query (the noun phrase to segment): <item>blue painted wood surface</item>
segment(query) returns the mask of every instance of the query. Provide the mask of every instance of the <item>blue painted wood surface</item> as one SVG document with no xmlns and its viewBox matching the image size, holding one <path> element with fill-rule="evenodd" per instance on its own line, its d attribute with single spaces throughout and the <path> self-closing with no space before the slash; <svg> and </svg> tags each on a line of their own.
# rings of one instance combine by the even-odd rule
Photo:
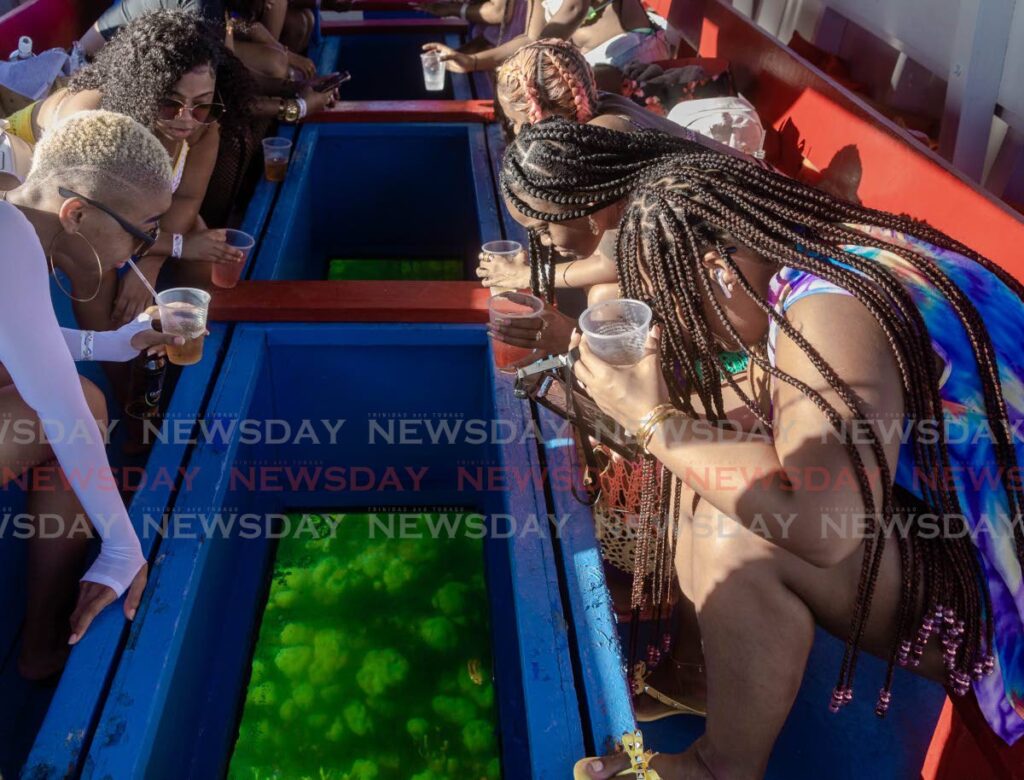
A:
<svg viewBox="0 0 1024 780">
<path fill-rule="evenodd" d="M 297 507 L 335 509 L 344 506 L 476 506 L 518 533 L 492 535 L 485 543 L 505 777 L 562 778 L 584 745 L 557 570 L 543 493 L 528 477 L 526 487 L 468 489 L 453 484 L 449 462 L 477 463 L 532 477 L 539 467 L 535 440 L 522 434 L 532 425 L 527 406 L 511 396 L 508 377 L 492 375 L 489 344 L 482 326 L 238 325 L 207 411 L 209 419 L 323 419 L 344 415 L 357 429 L 326 447 L 308 442 L 286 446 L 254 445 L 242 450 L 237 442 L 220 440 L 196 444 L 189 464 L 198 470 L 190 495 L 179 496 L 174 511 L 218 511 L 230 506 L 276 512 Z M 222 772 L 229 757 L 238 717 L 269 557 L 269 547 L 252 539 L 208 537 L 164 539 L 147 595 L 118 668 L 85 763 L 83 777 L 215 777 Z M 259 463 L 361 463 L 376 468 L 403 461 L 430 465 L 439 475 L 423 478 L 424 489 L 413 493 L 378 492 L 371 498 L 312 490 L 261 492 L 232 487 L 232 465 L 241 460 Z M 450 443 L 443 437 L 433 444 L 378 443 L 372 453 L 362 423 L 375 408 L 381 419 L 435 420 L 460 411 L 466 420 L 502 420 L 506 432 L 497 448 L 476 437 Z M 401 381 L 395 372 L 406 372 L 415 365 L 413 381 Z"/>
<path fill-rule="evenodd" d="M 571 619 L 574 630 L 574 651 L 578 656 L 581 675 L 579 692 L 588 716 L 587 750 L 595 755 L 613 751 L 622 734 L 635 728 L 631 696 L 626 682 L 625 663 L 619 639 L 617 620 L 609 592 L 591 510 L 574 497 L 568 481 L 575 483 L 579 494 L 584 495 L 579 477 L 581 470 L 575 454 L 575 437 L 564 421 L 548 410 L 537 407 L 546 467 L 553 476 L 549 481 L 553 513 L 559 521 L 558 552 L 565 575 Z"/>
<path fill-rule="evenodd" d="M 491 179 L 483 126 L 467 124 L 351 124 L 303 126 L 287 177 L 278 198 L 287 208 L 275 208 L 250 279 L 324 279 L 329 258 L 463 258 L 468 279 L 476 266 L 479 248 L 485 239 L 501 234 L 500 220 L 491 197 L 486 197 Z"/>
<path fill-rule="evenodd" d="M 24 776 L 34 778 L 56 778 L 74 774 L 106 693 L 106 686 L 119 657 L 128 631 L 119 601 L 97 616 L 84 640 L 74 648 L 50 704 L 24 768 Z M 187 466 L 188 445 L 171 442 L 155 444 L 146 466 L 150 481 L 134 497 L 129 508 L 131 519 L 140 536 L 143 552 L 150 556 L 159 543 L 151 533 L 148 537 L 141 534 L 145 517 L 162 515 L 177 490 L 156 475 L 181 475 Z M 202 410 L 206 388 L 215 372 L 227 334 L 228 327 L 213 325 L 205 344 L 202 362 L 188 368 L 186 378 L 178 383 L 167 411 L 167 419 L 195 419 Z"/>
</svg>

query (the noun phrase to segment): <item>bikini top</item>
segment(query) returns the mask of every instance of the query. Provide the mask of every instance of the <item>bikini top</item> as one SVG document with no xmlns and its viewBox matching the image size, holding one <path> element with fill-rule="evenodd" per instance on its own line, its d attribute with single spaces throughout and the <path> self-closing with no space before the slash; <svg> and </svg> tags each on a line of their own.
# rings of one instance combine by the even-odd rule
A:
<svg viewBox="0 0 1024 780">
<path fill-rule="evenodd" d="M 614 2 L 614 0 L 598 0 L 598 2 L 592 2 L 586 16 L 580 26 L 586 26 L 594 23 L 599 19 L 602 11 Z M 556 15 L 563 5 L 564 0 L 542 0 L 542 5 L 545 12 L 545 20 L 549 21 Z"/>
<path fill-rule="evenodd" d="M 180 185 L 183 175 L 186 161 L 190 148 L 187 141 L 183 141 L 176 158 L 173 163 L 173 172 L 171 189 L 174 194 Z"/>
</svg>

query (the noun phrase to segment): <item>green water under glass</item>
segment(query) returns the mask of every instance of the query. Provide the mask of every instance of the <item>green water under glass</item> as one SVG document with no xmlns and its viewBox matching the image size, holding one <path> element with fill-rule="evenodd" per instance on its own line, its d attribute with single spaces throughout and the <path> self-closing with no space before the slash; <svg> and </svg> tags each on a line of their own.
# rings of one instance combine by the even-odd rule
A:
<svg viewBox="0 0 1024 780">
<path fill-rule="evenodd" d="M 309 515 L 317 532 L 280 539 L 269 597 L 260 628 L 239 734 L 227 776 L 233 780 L 491 780 L 500 779 L 487 594 L 484 580 L 482 540 L 444 523 L 444 514 L 402 515 L 405 523 L 385 522 L 387 515 Z"/>
<path fill-rule="evenodd" d="M 409 280 L 432 281 L 455 281 L 464 279 L 463 261 L 451 259 L 334 259 L 329 262 L 328 280 Z"/>
</svg>

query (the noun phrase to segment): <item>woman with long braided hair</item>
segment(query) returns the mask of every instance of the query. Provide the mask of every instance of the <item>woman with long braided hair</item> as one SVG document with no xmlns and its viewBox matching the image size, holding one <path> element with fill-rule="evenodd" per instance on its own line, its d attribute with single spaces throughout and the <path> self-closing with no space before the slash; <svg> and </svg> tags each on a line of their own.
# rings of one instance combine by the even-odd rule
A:
<svg viewBox="0 0 1024 780">
<path fill-rule="evenodd" d="M 583 339 L 575 374 L 597 403 L 663 465 L 674 496 L 661 507 L 674 515 L 669 545 L 681 590 L 696 608 L 707 666 L 706 734 L 681 756 L 654 756 L 649 766 L 662 777 L 760 778 L 797 692 L 816 624 L 846 639 L 846 650 L 829 707 L 836 712 L 852 699 L 858 655 L 862 649 L 889 660 L 875 708 L 880 717 L 889 710 L 894 667 L 905 666 L 945 685 L 954 698 L 972 696 L 994 732 L 1011 745 L 1024 734 L 1024 657 L 1020 459 L 1024 451 L 1013 432 L 1024 419 L 1024 362 L 1018 344 L 1024 321 L 1024 288 L 988 260 L 924 223 L 845 202 L 745 161 L 656 133 L 627 134 L 552 119 L 525 130 L 510 148 L 502 170 L 502 192 L 511 211 L 533 233 L 576 253 L 590 250 L 596 228 L 619 225 L 616 259 L 622 295 L 649 302 L 659 326 L 646 357 L 633 367 L 614 367 L 596 358 Z M 754 367 L 749 385 L 715 370 L 721 349 L 745 351 Z M 583 776 L 610 778 L 626 766 L 626 756 L 587 763 Z M 546 275 L 543 258 L 535 258 L 534 281 L 541 292 Z"/>
<path fill-rule="evenodd" d="M 697 142 L 727 153 L 741 154 L 714 140 L 700 135 L 644 108 L 624 96 L 598 90 L 591 66 L 580 49 L 570 41 L 558 39 L 544 39 L 523 47 L 502 64 L 496 72 L 496 99 L 505 120 L 507 141 L 526 127 L 553 116 L 627 132 L 649 129 Z M 616 236 L 613 230 L 603 236 L 602 251 L 588 258 L 569 258 L 552 271 L 554 287 L 590 288 L 616 281 L 614 264 L 610 259 Z M 525 266 L 493 259 L 483 255 L 477 273 L 484 285 L 518 289 L 529 285 Z"/>
</svg>

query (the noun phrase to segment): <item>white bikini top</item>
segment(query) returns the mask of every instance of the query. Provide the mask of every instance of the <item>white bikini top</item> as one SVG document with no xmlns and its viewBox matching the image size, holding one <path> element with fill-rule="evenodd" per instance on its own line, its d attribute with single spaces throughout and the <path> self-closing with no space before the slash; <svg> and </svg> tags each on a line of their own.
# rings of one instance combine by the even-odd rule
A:
<svg viewBox="0 0 1024 780">
<path fill-rule="evenodd" d="M 176 192 L 181 182 L 189 149 L 189 145 L 187 141 L 183 141 L 177 157 L 173 164 L 172 193 Z"/>
</svg>

